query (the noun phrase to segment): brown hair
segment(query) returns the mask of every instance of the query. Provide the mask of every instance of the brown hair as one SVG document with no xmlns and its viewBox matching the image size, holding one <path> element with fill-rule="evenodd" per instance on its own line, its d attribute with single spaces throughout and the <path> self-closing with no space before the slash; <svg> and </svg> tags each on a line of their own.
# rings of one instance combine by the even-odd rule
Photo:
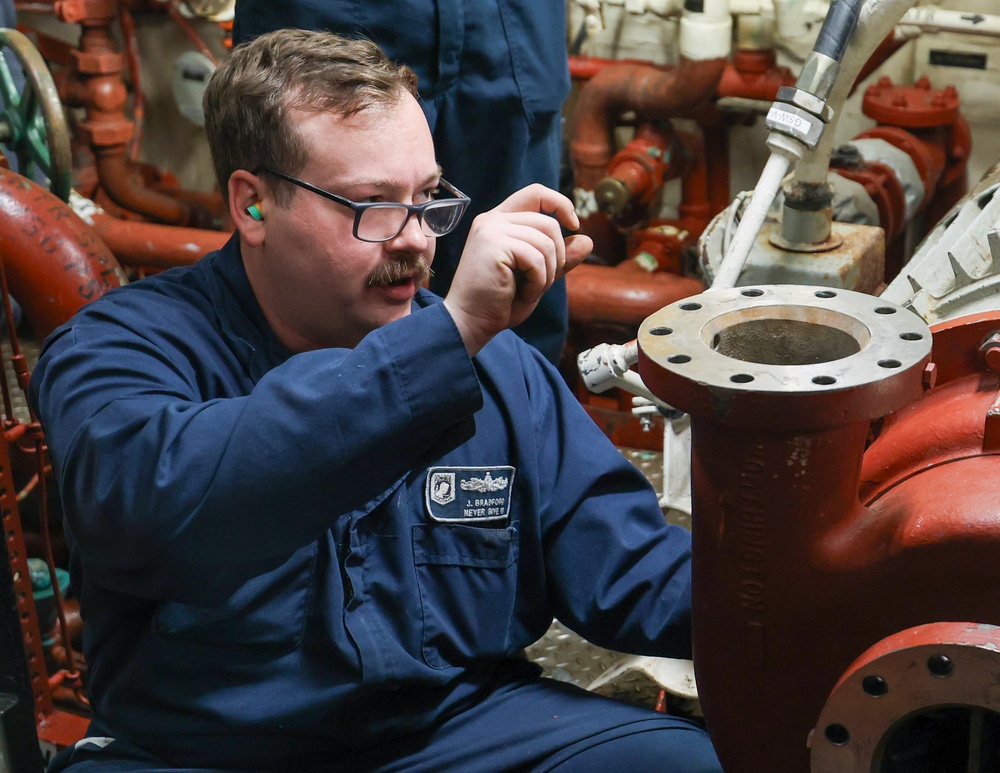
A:
<svg viewBox="0 0 1000 773">
<path fill-rule="evenodd" d="M 351 39 L 327 32 L 281 29 L 261 36 L 234 48 L 213 74 L 203 99 L 206 130 L 221 194 L 228 199 L 228 179 L 238 168 L 250 171 L 264 165 L 294 175 L 307 163 L 306 152 L 295 126 L 288 123 L 289 110 L 333 111 L 347 117 L 374 105 L 396 104 L 406 92 L 417 96 L 416 76 L 410 68 L 392 63 L 372 41 Z M 291 194 L 291 184 L 276 178 L 271 182 L 277 204 L 285 205 Z"/>
</svg>

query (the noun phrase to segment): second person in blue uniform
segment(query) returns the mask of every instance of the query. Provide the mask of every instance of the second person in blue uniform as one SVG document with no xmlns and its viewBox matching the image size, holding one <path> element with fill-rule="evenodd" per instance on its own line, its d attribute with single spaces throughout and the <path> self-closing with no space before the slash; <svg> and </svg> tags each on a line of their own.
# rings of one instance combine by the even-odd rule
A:
<svg viewBox="0 0 1000 773">
<path fill-rule="evenodd" d="M 564 0 L 295 0 L 237 0 L 232 40 L 238 44 L 268 31 L 294 27 L 371 38 L 394 61 L 408 65 L 418 77 L 420 103 L 430 126 L 439 162 L 448 172 L 449 178 L 472 198 L 470 216 L 457 226 L 455 235 L 439 243 L 430 289 L 443 297 L 447 293 L 474 216 L 499 205 L 509 194 L 533 182 L 558 187 L 561 155 L 561 109 L 570 89 L 566 37 L 566 4 Z M 514 329 L 554 364 L 558 364 L 567 334 L 568 313 L 565 281 L 556 280 L 528 318 Z"/>
</svg>

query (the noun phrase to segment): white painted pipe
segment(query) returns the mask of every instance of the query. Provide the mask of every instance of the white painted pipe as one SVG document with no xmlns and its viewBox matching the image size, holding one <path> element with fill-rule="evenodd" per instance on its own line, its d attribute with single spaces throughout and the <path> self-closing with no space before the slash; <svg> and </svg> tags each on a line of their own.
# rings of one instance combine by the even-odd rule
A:
<svg viewBox="0 0 1000 773">
<path fill-rule="evenodd" d="M 732 47 L 732 33 L 733 23 L 728 0 L 705 0 L 702 12 L 693 12 L 685 10 L 681 19 L 679 31 L 679 48 L 681 56 L 689 60 L 700 61 L 725 58 L 730 55 Z"/>
<path fill-rule="evenodd" d="M 861 10 L 857 26 L 841 62 L 839 76 L 826 100 L 835 113 L 816 148 L 805 152 L 796 164 L 792 183 L 821 184 L 826 181 L 829 165 L 829 159 L 835 142 L 836 128 L 844 104 L 857 76 L 876 48 L 917 0 L 867 0 Z"/>
<path fill-rule="evenodd" d="M 903 15 L 900 24 L 906 26 L 913 26 L 927 32 L 949 32 L 1000 37 L 1000 16 L 942 9 L 926 6 L 917 8 L 912 8 Z"/>
</svg>

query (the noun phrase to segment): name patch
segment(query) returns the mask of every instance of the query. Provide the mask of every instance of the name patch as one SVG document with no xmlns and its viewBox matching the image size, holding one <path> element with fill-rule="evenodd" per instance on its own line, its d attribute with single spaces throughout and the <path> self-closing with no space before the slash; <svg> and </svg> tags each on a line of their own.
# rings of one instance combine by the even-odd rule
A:
<svg viewBox="0 0 1000 773">
<path fill-rule="evenodd" d="M 445 523 L 477 523 L 506 521 L 509 517 L 515 468 L 511 466 L 488 466 L 484 467 L 434 467 L 428 469 L 425 487 L 425 499 L 427 511 L 433 520 Z"/>
</svg>

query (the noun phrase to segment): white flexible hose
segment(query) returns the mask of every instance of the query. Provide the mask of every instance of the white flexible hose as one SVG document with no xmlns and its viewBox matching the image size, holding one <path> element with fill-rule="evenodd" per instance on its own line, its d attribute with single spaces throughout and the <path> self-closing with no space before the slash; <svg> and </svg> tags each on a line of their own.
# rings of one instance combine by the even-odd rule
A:
<svg viewBox="0 0 1000 773">
<path fill-rule="evenodd" d="M 752 247 L 791 163 L 789 158 L 773 152 L 767 162 L 754 190 L 749 203 L 741 219 L 735 235 L 721 263 L 711 286 L 712 290 L 731 288 L 735 286 Z"/>
</svg>

